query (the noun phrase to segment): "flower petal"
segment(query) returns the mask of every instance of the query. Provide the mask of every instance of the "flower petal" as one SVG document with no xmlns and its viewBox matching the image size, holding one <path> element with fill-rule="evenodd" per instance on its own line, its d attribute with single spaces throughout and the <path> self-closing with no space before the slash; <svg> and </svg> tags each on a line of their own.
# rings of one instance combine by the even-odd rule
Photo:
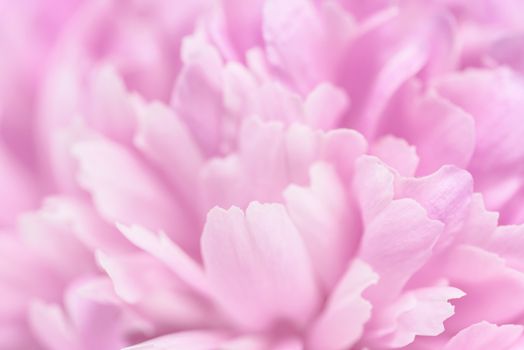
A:
<svg viewBox="0 0 524 350">
<path fill-rule="evenodd" d="M 361 212 L 364 222 L 369 222 L 383 210 L 394 199 L 394 173 L 389 169 L 378 158 L 367 156 L 361 156 L 356 163 L 356 170 L 353 185 L 353 189 L 360 205 Z"/>
<path fill-rule="evenodd" d="M 387 136 L 380 139 L 371 146 L 370 153 L 378 157 L 389 166 L 396 170 L 401 176 L 414 176 L 416 170 L 419 162 L 419 158 L 414 146 L 410 146 L 405 140 L 393 137 L 394 136 Z"/>
<path fill-rule="evenodd" d="M 468 165 L 475 147 L 475 124 L 472 116 L 452 103 L 432 92 L 426 95 L 407 98 L 409 106 L 401 123 L 402 127 L 398 130 L 398 134 L 414 144 L 420 157 L 420 166 L 417 173 L 424 175 L 436 171 L 442 166 L 446 164 L 464 167 Z M 399 124 L 398 119 L 394 122 Z"/>
<path fill-rule="evenodd" d="M 118 75 L 114 68 L 109 66 L 102 66 L 94 75 L 91 90 L 90 100 L 87 104 L 89 109 L 86 113 L 87 121 L 91 127 L 99 131 L 108 137 L 120 142 L 131 143 L 135 131 L 137 120 L 136 109 L 133 103 L 131 95 L 127 91 L 123 81 Z"/>
<path fill-rule="evenodd" d="M 131 242 L 165 263 L 177 276 L 182 281 L 186 283 L 197 291 L 207 294 L 208 290 L 204 274 L 200 266 L 179 247 L 173 242 L 163 233 L 156 234 L 145 229 L 137 226 L 126 227 L 122 225 L 118 225 L 120 230 Z"/>
<path fill-rule="evenodd" d="M 514 325 L 505 325 L 499 326 L 486 322 L 480 322 L 469 327 L 461 331 L 448 342 L 442 350 L 462 350 L 466 349 L 471 350 L 483 350 L 487 349 L 494 350 L 508 350 L 517 340 L 521 335 L 523 330 L 522 326 Z"/>
<path fill-rule="evenodd" d="M 330 290 L 343 273 L 347 261 L 356 248 L 358 236 L 355 221 L 348 209 L 348 205 L 344 187 L 340 182 L 333 168 L 324 163 L 315 163 L 310 170 L 311 183 L 309 187 L 302 187 L 295 185 L 291 185 L 285 190 L 284 195 L 290 216 L 300 232 L 312 259 L 317 276 L 326 290 Z"/>
<path fill-rule="evenodd" d="M 369 289 L 370 301 L 383 303 L 396 297 L 410 277 L 428 261 L 432 254 L 433 247 L 443 230 L 443 224 L 438 221 L 429 218 L 421 205 L 411 199 L 399 199 L 391 202 L 371 221 L 367 225 L 362 239 L 360 257 L 369 264 L 380 277 L 378 284 Z"/>
<path fill-rule="evenodd" d="M 173 349 L 196 350 L 207 350 L 217 348 L 226 338 L 224 335 L 218 332 L 206 331 L 187 331 L 165 336 L 148 341 L 144 343 L 124 348 L 123 350 L 169 350 Z"/>
<path fill-rule="evenodd" d="M 365 324 L 371 316 L 372 304 L 362 296 L 362 292 L 370 286 L 378 281 L 378 277 L 367 264 L 359 260 L 355 260 L 348 269 L 334 290 L 328 301 L 327 307 L 323 311 L 315 322 L 311 331 L 308 342 L 309 347 L 313 349 L 334 350 L 350 348 L 361 336 L 363 332 Z"/>
<path fill-rule="evenodd" d="M 326 130 L 334 128 L 339 124 L 340 119 L 349 106 L 349 99 L 346 95 L 345 92 L 329 83 L 322 83 L 315 87 L 315 88 L 307 97 L 304 104 L 304 112 L 308 124 L 315 128 Z"/>
<path fill-rule="evenodd" d="M 456 168 L 452 166 L 444 166 L 436 172 L 428 176 L 419 178 L 397 178 L 395 185 L 395 198 L 411 198 L 415 200 L 425 208 L 430 218 L 443 222 L 446 226 L 446 235 L 442 235 L 439 245 L 448 244 L 458 232 L 462 225 L 465 217 L 468 213 L 473 189 L 473 179 L 469 173 L 461 169 Z"/>
<path fill-rule="evenodd" d="M 386 319 L 386 325 L 390 322 L 386 329 L 393 331 L 383 336 L 379 342 L 389 348 L 397 348 L 405 346 L 413 342 L 416 336 L 437 336 L 445 331 L 444 322 L 454 314 L 454 307 L 448 300 L 462 298 L 465 294 L 457 288 L 442 286 L 436 286 L 412 290 L 401 295 L 400 298 L 383 310 L 380 317 Z"/>
<path fill-rule="evenodd" d="M 476 135 L 476 147 L 469 168 L 476 180 L 476 188 L 484 193 L 488 208 L 501 210 L 511 196 L 522 190 L 523 184 L 520 177 L 524 172 L 524 148 L 521 141 L 524 136 L 524 125 L 521 121 L 521 116 L 524 111 L 524 103 L 521 97 L 524 93 L 524 80 L 514 72 L 506 68 L 488 70 L 470 70 L 443 78 L 436 85 L 438 93 L 472 115 L 475 121 Z M 501 219 L 503 223 L 512 221 L 512 210 L 505 209 L 501 214 Z M 519 207 L 519 202 L 512 205 Z"/>
<path fill-rule="evenodd" d="M 524 311 L 524 307 L 518 303 L 515 303 L 514 296 L 524 293 L 524 273 L 508 266 L 504 259 L 481 248 L 463 245 L 454 249 L 445 260 L 437 261 L 432 269 L 442 268 L 441 278 L 445 278 L 453 285 L 465 292 L 466 296 L 455 302 L 455 315 L 447 323 L 446 327 L 451 331 L 457 331 L 475 322 L 486 321 L 496 323 L 510 323 Z"/>
<path fill-rule="evenodd" d="M 172 99 L 172 104 L 176 112 L 188 126 L 206 155 L 212 155 L 218 152 L 220 144 L 221 117 L 223 109 L 221 88 L 222 84 L 221 73 L 223 65 L 219 54 L 215 48 L 207 43 L 204 39 L 195 35 L 184 39 L 182 46 L 182 56 L 185 63 L 177 79 Z"/>
<path fill-rule="evenodd" d="M 282 206 L 277 204 L 261 204 L 254 202 L 248 206 L 245 215 L 239 208 L 233 207 L 227 211 L 219 208 L 212 209 L 209 214 L 202 238 L 202 250 L 206 272 L 214 288 L 218 300 L 229 315 L 241 326 L 257 329 L 265 328 L 279 320 L 288 320 L 300 325 L 308 322 L 316 309 L 318 301 L 318 293 L 306 248 L 299 234 Z M 299 298 L 296 294 L 297 288 L 301 289 Z"/>
<path fill-rule="evenodd" d="M 93 140 L 75 144 L 74 153 L 80 164 L 79 183 L 91 193 L 96 206 L 100 212 L 110 223 L 137 224 L 155 230 L 161 230 L 176 238 L 175 240 L 191 253 L 196 252 L 196 240 L 189 235 L 192 225 L 184 211 L 169 194 L 169 190 L 159 180 L 151 170 L 144 166 L 134 154 L 125 148 L 109 141 L 103 140 Z"/>
<path fill-rule="evenodd" d="M 203 165 L 203 156 L 198 146 L 193 139 L 186 127 L 174 112 L 161 103 L 153 103 L 143 107 L 138 114 L 139 122 L 135 143 L 145 156 L 149 159 L 166 175 L 173 186 L 180 194 L 182 199 L 194 207 L 198 206 L 199 177 L 194 175 L 199 173 Z"/>
</svg>

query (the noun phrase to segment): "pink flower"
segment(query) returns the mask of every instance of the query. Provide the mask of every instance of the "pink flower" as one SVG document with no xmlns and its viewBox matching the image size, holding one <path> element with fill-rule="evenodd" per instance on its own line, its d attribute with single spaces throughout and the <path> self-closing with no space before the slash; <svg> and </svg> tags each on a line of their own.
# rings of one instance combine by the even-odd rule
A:
<svg viewBox="0 0 524 350">
<path fill-rule="evenodd" d="M 3 4 L 19 21 L 7 22 L 9 15 L 0 15 L 0 49 L 10 54 L 0 57 L 0 76 L 20 89 L 0 83 L 1 252 L 0 279 L 0 349 L 99 350 L 202 349 L 474 349 L 516 350 L 523 346 L 524 278 L 523 143 L 524 82 L 521 58 L 522 4 L 518 1 L 375 1 L 332 0 L 94 1 L 49 1 L 49 6 L 30 8 L 29 3 Z"/>
</svg>

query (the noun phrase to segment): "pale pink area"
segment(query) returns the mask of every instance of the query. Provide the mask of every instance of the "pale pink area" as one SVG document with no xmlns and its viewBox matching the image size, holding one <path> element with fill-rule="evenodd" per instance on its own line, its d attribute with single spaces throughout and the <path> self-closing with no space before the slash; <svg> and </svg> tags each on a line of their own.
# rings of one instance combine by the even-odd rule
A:
<svg viewBox="0 0 524 350">
<path fill-rule="evenodd" d="M 521 0 L 437 1 L 414 0 L 179 0 L 76 0 L 0 0 L 0 350 L 213 350 L 373 350 L 396 349 L 431 350 L 518 350 L 524 346 L 524 147 L 524 5 Z"/>
</svg>

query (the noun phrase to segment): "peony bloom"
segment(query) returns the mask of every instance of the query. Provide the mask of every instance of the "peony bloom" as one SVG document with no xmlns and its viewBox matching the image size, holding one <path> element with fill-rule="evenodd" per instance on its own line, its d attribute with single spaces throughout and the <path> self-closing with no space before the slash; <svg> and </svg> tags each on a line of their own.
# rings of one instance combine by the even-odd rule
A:
<svg viewBox="0 0 524 350">
<path fill-rule="evenodd" d="M 0 181 L 0 259 L 0 350 L 144 350 L 163 349 L 314 350 L 377 349 L 516 350 L 524 347 L 524 305 L 517 296 L 524 295 L 524 262 L 521 252 L 524 242 L 524 125 L 520 120 L 524 107 L 524 83 L 521 41 L 523 4 L 519 0 L 443 1 L 264 0 L 170 1 L 47 1 L 43 7 L 26 0 L 15 4 L 0 1 L 0 50 L 10 53 L 0 58 Z"/>
</svg>

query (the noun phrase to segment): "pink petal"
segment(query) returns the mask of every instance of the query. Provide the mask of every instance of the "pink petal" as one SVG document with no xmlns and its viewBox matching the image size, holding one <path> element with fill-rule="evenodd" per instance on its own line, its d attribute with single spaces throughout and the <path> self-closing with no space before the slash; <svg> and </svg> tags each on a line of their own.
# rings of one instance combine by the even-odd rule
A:
<svg viewBox="0 0 524 350">
<path fill-rule="evenodd" d="M 175 110 L 186 123 L 206 155 L 216 154 L 218 150 L 220 141 L 220 125 L 223 106 L 221 90 L 222 82 L 220 74 L 222 70 L 222 61 L 217 51 L 202 38 L 195 36 L 184 38 L 182 49 L 182 55 L 185 63 L 178 77 L 174 91 L 172 101 Z"/>
<path fill-rule="evenodd" d="M 515 303 L 514 296 L 524 293 L 524 276 L 522 272 L 509 267 L 503 259 L 495 254 L 476 247 L 466 246 L 459 246 L 444 260 L 445 264 L 437 261 L 438 267 L 444 270 L 442 277 L 447 279 L 453 285 L 465 292 L 466 296 L 455 302 L 455 316 L 450 319 L 447 324 L 447 330 L 459 330 L 468 325 L 476 322 L 485 321 L 496 323 L 509 323 L 524 311 L 523 307 Z"/>
<path fill-rule="evenodd" d="M 202 176 L 204 184 L 206 201 L 211 205 L 216 204 L 226 207 L 232 205 L 245 206 L 253 199 L 267 202 L 282 201 L 282 192 L 288 186 L 290 182 L 302 185 L 307 184 L 309 168 L 314 161 L 324 160 L 335 165 L 337 171 L 342 179 L 351 179 L 353 172 L 354 160 L 365 152 L 366 143 L 363 137 L 355 131 L 342 129 L 326 132 L 312 129 L 304 124 L 294 123 L 287 127 L 281 123 L 264 121 L 254 118 L 248 118 L 243 123 L 240 133 L 238 154 L 233 154 L 226 157 L 212 160 L 205 165 Z"/>
<path fill-rule="evenodd" d="M 520 146 L 521 135 L 524 134 L 524 127 L 519 121 L 519 117 L 524 109 L 524 104 L 520 98 L 524 88 L 524 82 L 512 71 L 502 68 L 494 70 L 472 70 L 449 76 L 439 81 L 436 87 L 441 95 L 465 110 L 474 117 L 477 137 L 476 148 L 471 167 L 475 171 L 486 171 L 494 167 L 512 165 L 524 157 L 524 148 Z"/>
<path fill-rule="evenodd" d="M 197 191 L 199 187 L 198 176 L 194 176 L 199 173 L 203 165 L 203 155 L 184 124 L 167 106 L 159 103 L 153 103 L 143 107 L 139 114 L 138 132 L 135 138 L 135 144 L 168 178 L 183 200 L 198 208 L 199 198 Z"/>
<path fill-rule="evenodd" d="M 470 174 L 463 170 L 450 166 L 444 166 L 436 172 L 428 176 L 419 178 L 399 178 L 395 184 L 395 198 L 412 198 L 422 205 L 426 210 L 430 218 L 443 222 L 446 226 L 446 235 L 442 236 L 439 245 L 449 243 L 463 223 L 464 218 L 468 213 L 473 187 L 473 180 Z"/>
<path fill-rule="evenodd" d="M 303 185 L 307 183 L 308 176 L 312 163 L 323 158 L 322 147 L 324 144 L 326 134 L 299 123 L 294 123 L 286 130 L 285 137 L 285 158 L 287 166 L 288 179 L 288 183 L 291 182 Z"/>
<path fill-rule="evenodd" d="M 500 226 L 496 228 L 486 245 L 488 250 L 495 253 L 505 260 L 508 265 L 521 271 L 524 271 L 524 225 L 514 225 L 512 226 Z"/>
<path fill-rule="evenodd" d="M 245 179 L 241 163 L 237 155 L 233 155 L 223 158 L 215 158 L 206 163 L 202 172 L 202 179 L 205 204 L 205 208 L 209 209 L 214 206 L 227 207 L 236 204 L 238 205 L 247 203 L 245 184 Z"/>
<path fill-rule="evenodd" d="M 252 116 L 259 107 L 258 102 L 259 94 L 259 82 L 256 78 L 253 72 L 243 65 L 237 62 L 230 62 L 225 65 L 223 76 L 223 93 L 224 105 L 228 111 L 233 115 L 236 120 L 229 125 L 232 139 L 237 134 L 239 121 L 243 118 Z M 240 3 L 240 1 L 234 0 L 222 0 L 233 3 L 236 2 Z"/>
<path fill-rule="evenodd" d="M 307 251 L 298 232 L 288 217 L 284 208 L 276 204 L 261 204 L 254 202 L 248 206 L 245 215 L 239 208 L 233 207 L 227 211 L 219 208 L 212 209 L 209 214 L 202 238 L 202 251 L 207 274 L 214 288 L 218 300 L 224 308 L 238 324 L 248 328 L 258 329 L 267 327 L 277 320 L 286 320 L 302 325 L 309 320 L 317 306 L 318 296 Z M 295 293 L 300 287 L 300 297 Z"/>
<path fill-rule="evenodd" d="M 423 96 L 409 98 L 409 109 L 406 113 L 405 121 L 398 133 L 415 145 L 420 156 L 420 166 L 417 173 L 424 175 L 436 171 L 443 165 L 448 164 L 466 168 L 472 156 L 475 146 L 475 127 L 473 117 L 464 111 L 435 93 L 432 92 Z"/>
<path fill-rule="evenodd" d="M 32 331 L 29 330 L 26 322 L 6 321 L 8 322 L 0 321 L 0 348 L 7 349 L 14 348 L 12 349 L 34 350 L 40 350 L 42 345 L 35 339 L 35 336 Z"/>
<path fill-rule="evenodd" d="M 273 122 L 265 123 L 252 119 L 254 120 L 247 120 L 243 125 L 240 137 L 240 160 L 245 172 L 245 185 L 251 188 L 251 191 L 256 191 L 254 196 L 252 197 L 262 201 L 273 201 L 281 199 L 281 192 L 288 183 L 288 172 L 283 125 Z M 247 205 L 249 198 L 248 196 L 244 202 L 237 203 L 243 205 Z M 271 179 L 266 175 L 271 174 Z"/>
<path fill-rule="evenodd" d="M 152 322 L 153 326 L 161 329 L 165 327 L 182 327 L 207 326 L 215 320 L 210 303 L 200 298 L 191 291 L 172 274 L 169 270 L 153 257 L 145 253 L 137 253 L 118 256 L 110 256 L 101 252 L 97 252 L 98 263 L 110 278 L 117 296 L 123 301 L 129 304 L 141 315 Z"/>
<path fill-rule="evenodd" d="M 41 342 L 51 350 L 66 350 L 77 349 L 79 346 L 75 337 L 74 329 L 73 328 L 66 318 L 62 309 L 57 305 L 51 304 L 51 305 L 39 302 L 35 302 L 31 307 L 30 312 L 30 322 L 34 332 Z"/>
<path fill-rule="evenodd" d="M 47 347 L 54 350 L 77 349 L 89 349 L 112 350 L 124 346 L 124 336 L 125 332 L 121 309 L 116 306 L 111 296 L 107 294 L 106 285 L 98 283 L 97 279 L 86 279 L 73 285 L 65 291 L 63 310 L 59 305 L 36 302 L 32 304 L 29 317 L 33 329 L 41 342 Z"/>
<path fill-rule="evenodd" d="M 38 214 L 43 220 L 47 221 L 49 225 L 61 226 L 62 230 L 67 230 L 66 235 L 74 237 L 76 239 L 91 251 L 101 249 L 113 253 L 129 252 L 135 248 L 119 233 L 117 229 L 103 220 L 88 201 L 70 196 L 47 196 Z M 24 220 L 22 219 L 19 224 L 23 225 Z M 35 231 L 41 230 L 39 226 Z"/>
<path fill-rule="evenodd" d="M 470 70 L 441 79 L 437 85 L 437 89 L 440 94 L 463 109 L 474 117 L 476 130 L 476 147 L 469 168 L 476 179 L 476 187 L 481 191 L 495 187 L 500 188 L 485 193 L 487 206 L 492 209 L 501 209 L 507 200 L 522 188 L 522 183 L 517 182 L 513 177 L 523 172 L 519 166 L 524 159 L 524 148 L 521 141 L 524 134 L 524 127 L 520 120 L 520 116 L 524 110 L 524 104 L 520 97 L 524 92 L 524 83 L 521 78 L 509 69 L 501 68 L 489 70 Z M 509 222 L 512 213 L 505 210 L 501 214 L 501 222 Z M 508 185 L 512 187 L 509 196 L 501 197 Z M 493 169 L 511 169 L 515 169 L 510 172 L 499 171 L 494 173 Z"/>
<path fill-rule="evenodd" d="M 524 55 L 523 49 L 524 45 L 524 36 L 519 33 L 511 33 L 510 35 L 497 39 L 491 46 L 487 54 L 491 60 L 495 60 L 498 64 L 511 67 L 514 70 L 520 73 L 524 73 L 524 60 L 521 59 Z"/>
<path fill-rule="evenodd" d="M 416 336 L 437 336 L 445 331 L 444 321 L 454 314 L 454 306 L 448 302 L 452 299 L 462 298 L 465 294 L 457 288 L 442 286 L 437 286 L 412 290 L 403 294 L 392 304 L 387 307 L 380 316 L 386 320 L 382 327 L 389 327 L 384 330 L 379 329 L 378 332 L 386 332 L 380 341 L 380 343 L 388 347 L 395 348 L 406 346 L 414 341 Z"/>
<path fill-rule="evenodd" d="M 495 212 L 491 212 L 486 210 L 483 198 L 479 193 L 474 193 L 471 199 L 471 202 L 467 216 L 465 219 L 459 234 L 457 236 L 455 242 L 456 244 L 463 243 L 479 246 L 483 246 L 488 242 L 495 231 L 496 227 L 497 227 L 499 214 Z"/>
<path fill-rule="evenodd" d="M 136 303 L 146 296 L 152 288 L 152 284 L 157 280 L 159 281 L 163 279 L 167 280 L 170 276 L 166 270 L 157 266 L 158 263 L 149 256 L 145 254 L 135 253 L 117 256 L 110 256 L 100 251 L 96 252 L 96 259 L 99 265 L 107 274 L 113 283 L 116 294 L 124 301 L 130 303 Z M 146 276 L 142 275 L 146 270 L 155 271 L 155 274 L 151 273 Z M 170 285 L 170 283 L 166 282 L 157 286 L 162 287 L 166 285 Z"/>
<path fill-rule="evenodd" d="M 259 109 L 258 114 L 265 120 L 270 120 L 279 121 L 286 125 L 303 120 L 304 109 L 303 102 L 300 95 L 278 82 L 272 81 L 265 83 L 260 87 L 258 95 L 258 102 Z"/>
<path fill-rule="evenodd" d="M 124 346 L 122 323 L 120 322 L 121 314 L 121 309 L 116 305 L 101 298 L 100 292 L 86 288 L 84 284 L 80 283 L 75 285 L 66 292 L 65 299 L 65 304 L 73 326 L 77 332 L 77 336 L 82 346 L 91 349 L 110 350 Z"/>
<path fill-rule="evenodd" d="M 5 225 L 13 223 L 20 212 L 34 208 L 37 204 L 38 196 L 38 192 L 30 173 L 9 153 L 3 144 L 0 144 L 0 180 L 2 184 L 0 187 L 0 224 Z"/>
<path fill-rule="evenodd" d="M 351 180 L 356 169 L 355 168 L 356 159 L 365 153 L 368 145 L 365 138 L 359 133 L 350 129 L 338 128 L 325 133 L 324 143 L 322 147 L 322 160 L 333 164 L 337 170 L 341 179 L 346 183 L 348 188 L 351 186 Z"/>
<path fill-rule="evenodd" d="M 472 350 L 483 350 L 487 349 L 494 350 L 507 350 L 515 343 L 522 333 L 522 326 L 512 325 L 504 325 L 498 326 L 484 321 L 473 325 L 461 331 L 448 342 L 443 349 L 446 350 L 461 350 L 465 349 Z"/>
<path fill-rule="evenodd" d="M 263 10 L 263 34 L 267 47 L 269 59 L 275 64 L 290 74 L 292 78 L 299 82 L 299 88 L 306 91 L 321 80 L 325 68 L 321 63 L 320 46 L 323 39 L 323 28 L 314 3 L 307 0 L 292 0 L 284 2 L 276 0 L 270 0 L 265 2 Z"/>
<path fill-rule="evenodd" d="M 342 90 L 328 83 L 322 83 L 314 88 L 307 97 L 304 104 L 304 112 L 308 124 L 315 128 L 326 130 L 334 128 L 338 125 L 341 118 L 348 108 L 349 106 L 349 99 Z"/>
<path fill-rule="evenodd" d="M 401 11 L 394 7 L 381 13 L 368 25 L 361 28 L 361 32 L 351 44 L 345 55 L 347 59 L 343 61 L 342 70 L 337 80 L 340 85 L 344 87 L 352 100 L 352 107 L 347 118 L 347 125 L 358 130 L 368 137 L 376 137 L 380 131 L 381 123 L 387 119 L 380 118 L 394 95 L 403 84 L 425 68 L 440 64 L 441 54 L 433 63 L 431 59 L 433 49 L 440 46 L 449 47 L 452 39 L 449 28 L 451 24 L 444 16 L 429 11 L 421 6 L 411 6 L 415 3 L 411 2 L 402 7 Z M 443 55 L 446 60 L 448 55 Z"/>
<path fill-rule="evenodd" d="M 361 212 L 364 222 L 369 222 L 380 213 L 383 209 L 387 207 L 394 197 L 394 173 L 383 164 L 378 158 L 367 156 L 362 156 L 357 160 L 355 177 L 353 183 L 353 187 L 360 206 Z"/>
<path fill-rule="evenodd" d="M 405 140 L 393 137 L 394 136 L 387 136 L 380 139 L 371 146 L 370 153 L 371 154 L 376 156 L 389 166 L 397 171 L 401 176 L 414 176 L 416 170 L 419 162 L 419 158 L 414 146 L 410 146 Z"/>
<path fill-rule="evenodd" d="M 354 219 L 347 210 L 347 201 L 345 195 L 345 190 L 332 167 L 324 163 L 315 163 L 310 170 L 311 184 L 307 187 L 291 185 L 285 190 L 284 195 L 289 213 L 291 218 L 299 230 L 308 250 L 314 265 L 315 272 L 326 290 L 330 290 L 343 273 L 347 261 L 351 253 L 355 251 L 357 237 L 356 232 L 350 232 L 352 228 L 356 231 Z"/>
<path fill-rule="evenodd" d="M 240 54 L 255 46 L 259 46 L 262 40 L 261 25 L 261 11 L 264 1 L 260 0 L 250 1 L 248 2 L 240 0 L 220 0 L 224 9 L 228 32 L 231 37 L 234 44 Z"/>
<path fill-rule="evenodd" d="M 178 246 L 174 243 L 164 234 L 156 234 L 138 226 L 126 227 L 122 225 L 118 225 L 121 232 L 132 242 L 137 246 L 143 249 L 166 264 L 177 276 L 182 281 L 186 283 L 197 291 L 206 294 L 208 293 L 208 288 L 202 268 Z"/>
<path fill-rule="evenodd" d="M 290 338 L 271 345 L 270 349 L 279 350 L 305 350 L 305 348 L 302 342 L 299 338 Z"/>
<path fill-rule="evenodd" d="M 370 0 L 365 2 L 357 0 L 342 0 L 340 1 L 347 10 L 357 18 L 360 19 L 365 18 L 374 14 L 386 8 L 391 5 L 391 2 L 387 0 Z"/>
<path fill-rule="evenodd" d="M 286 131 L 281 123 L 273 122 L 266 122 L 251 118 L 244 121 L 240 132 L 239 149 L 238 153 L 219 159 L 215 159 L 208 163 L 203 171 L 204 186 L 210 205 L 219 205 L 226 207 L 233 205 L 244 206 L 254 199 L 266 202 L 281 201 L 283 191 L 290 181 L 297 179 L 304 183 L 306 182 L 308 169 L 318 152 L 318 135 L 304 125 L 294 124 Z"/>
<path fill-rule="evenodd" d="M 133 153 L 117 144 L 103 140 L 93 140 L 77 144 L 74 149 L 74 153 L 80 164 L 79 180 L 82 186 L 92 194 L 96 207 L 105 218 L 112 223 L 117 222 L 128 224 L 138 224 L 154 230 L 163 230 L 174 237 L 186 249 L 192 253 L 196 251 L 196 240 L 188 235 L 192 227 L 184 211 L 170 196 L 163 183 L 159 181 L 149 169 L 143 165 Z M 101 153 L 105 157 L 100 157 Z"/>
<path fill-rule="evenodd" d="M 136 126 L 137 120 L 136 111 L 131 97 L 128 93 L 123 82 L 112 67 L 108 66 L 104 66 L 95 72 L 92 84 L 90 100 L 87 104 L 89 109 L 86 113 L 87 121 L 91 127 L 99 131 L 108 137 L 117 141 L 129 143 L 132 139 Z"/>
<path fill-rule="evenodd" d="M 443 224 L 438 221 L 430 219 L 421 205 L 411 199 L 399 199 L 391 202 L 368 223 L 362 239 L 360 257 L 369 264 L 380 277 L 378 284 L 369 290 L 370 300 L 382 303 L 396 297 L 410 277 L 428 261 L 432 254 L 432 249 L 443 230 Z"/>
<path fill-rule="evenodd" d="M 68 269 L 55 270 L 52 263 L 45 256 L 47 252 L 40 253 L 38 249 L 35 250 L 32 246 L 24 244 L 20 237 L 10 233 L 0 232 L 0 256 L 2 256 L 0 267 L 0 290 L 3 296 L 0 300 L 0 307 L 2 314 L 7 315 L 15 314 L 21 310 L 25 310 L 28 300 L 35 298 L 40 298 L 44 300 L 56 301 L 60 300 L 63 288 L 68 281 L 66 277 L 60 273 Z M 16 265 L 16 269 L 12 268 Z"/>
<path fill-rule="evenodd" d="M 45 208 L 33 213 L 27 213 L 22 216 L 19 221 L 19 229 L 26 245 L 38 252 L 40 257 L 44 259 L 51 266 L 55 272 L 60 274 L 64 279 L 69 280 L 74 278 L 80 274 L 85 273 L 87 274 L 96 272 L 91 253 L 74 234 L 71 230 L 70 223 L 60 218 L 53 218 L 52 208 Z"/>
<path fill-rule="evenodd" d="M 258 335 L 246 335 L 234 338 L 225 342 L 220 345 L 220 349 L 235 350 L 243 350 L 247 349 L 252 350 L 303 350 L 304 348 L 301 340 L 297 337 L 288 337 L 278 340 L 271 340 L 271 337 L 264 334 Z"/>
<path fill-rule="evenodd" d="M 336 350 L 350 348 L 362 335 L 365 324 L 371 316 L 371 303 L 362 297 L 362 292 L 371 285 L 377 283 L 378 277 L 367 264 L 359 260 L 355 260 L 347 270 L 345 274 L 339 282 L 329 299 L 326 307 L 317 319 L 314 324 L 308 339 L 308 346 L 313 349 Z"/>
<path fill-rule="evenodd" d="M 222 347 L 229 350 L 241 350 L 245 349 L 256 350 L 269 350 L 270 346 L 270 342 L 269 337 L 265 337 L 264 335 L 258 336 L 254 336 L 248 335 L 246 336 L 241 336 L 227 341 L 221 344 Z"/>
<path fill-rule="evenodd" d="M 225 336 L 218 332 L 208 331 L 187 331 L 150 340 L 144 343 L 128 347 L 122 350 L 170 350 L 174 349 L 195 350 L 207 350 L 215 348 L 221 344 L 225 338 Z"/>
</svg>

